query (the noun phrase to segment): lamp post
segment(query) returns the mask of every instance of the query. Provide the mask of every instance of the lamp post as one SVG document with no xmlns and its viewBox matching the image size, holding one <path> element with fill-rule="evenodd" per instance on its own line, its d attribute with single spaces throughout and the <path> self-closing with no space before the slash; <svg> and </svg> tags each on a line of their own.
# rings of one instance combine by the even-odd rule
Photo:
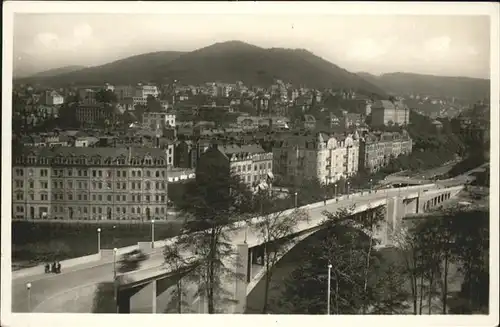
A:
<svg viewBox="0 0 500 327">
<path fill-rule="evenodd" d="M 116 262 L 117 248 L 114 248 L 113 251 L 113 276 L 114 294 L 114 298 L 115 302 L 116 312 L 117 314 L 119 312 L 118 297 L 117 281 L 117 277 Z"/>
<path fill-rule="evenodd" d="M 154 225 L 155 221 L 153 218 L 151 221 L 151 245 L 153 249 L 154 247 Z"/>
<path fill-rule="evenodd" d="M 337 183 L 335 183 L 334 186 L 334 195 L 336 199 L 337 197 Z"/>
<path fill-rule="evenodd" d="M 28 310 L 28 312 L 31 312 L 31 290 L 32 284 L 28 282 L 26 285 L 27 291 Z"/>
<path fill-rule="evenodd" d="M 347 181 L 347 196 L 349 199 L 350 189 L 350 183 L 351 182 Z"/>
<path fill-rule="evenodd" d="M 294 193 L 295 199 L 295 208 L 299 207 L 298 206 L 298 199 L 297 198 L 298 192 L 296 192 Z"/>
<path fill-rule="evenodd" d="M 373 182 L 371 178 L 370 180 L 370 195 L 372 192 L 373 186 Z"/>
<path fill-rule="evenodd" d="M 98 253 L 100 253 L 101 249 L 101 228 L 97 228 L 97 241 Z"/>
<path fill-rule="evenodd" d="M 331 272 L 332 266 L 330 263 L 328 266 L 328 279 L 327 300 L 327 315 L 330 315 L 330 309 L 331 291 Z"/>
</svg>

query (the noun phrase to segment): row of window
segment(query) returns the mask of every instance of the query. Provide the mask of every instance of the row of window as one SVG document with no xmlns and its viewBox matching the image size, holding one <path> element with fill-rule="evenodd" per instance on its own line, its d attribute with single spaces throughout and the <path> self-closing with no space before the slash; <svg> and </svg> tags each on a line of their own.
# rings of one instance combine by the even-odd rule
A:
<svg viewBox="0 0 500 327">
<path fill-rule="evenodd" d="M 247 164 L 249 165 L 237 165 L 233 166 L 233 169 L 235 169 L 239 172 L 253 171 L 252 170 L 252 166 L 251 164 Z M 266 169 L 266 164 L 264 163 L 262 163 L 258 165 L 256 164 L 254 164 L 254 171 Z M 272 165 L 270 161 L 267 165 L 267 169 L 271 169 L 272 167 Z"/>
<path fill-rule="evenodd" d="M 89 212 L 89 208 L 86 206 L 81 207 L 67 207 L 68 209 L 67 211 L 70 216 L 70 220 L 75 214 L 86 214 Z M 111 214 L 111 207 L 103 207 L 92 207 L 91 210 L 92 214 L 102 214 L 104 213 Z M 54 214 L 61 213 L 65 213 L 65 207 L 61 206 L 53 206 L 52 208 Z M 168 210 L 164 207 L 157 207 L 153 209 L 155 214 L 166 214 Z M 115 214 L 127 214 L 127 207 L 115 207 Z M 141 207 L 130 207 L 130 213 L 135 214 L 141 214 Z M 24 206 L 16 206 L 14 210 L 18 213 L 24 213 Z M 144 213 L 148 213 L 149 208 L 145 208 Z M 149 213 L 153 212 L 149 209 Z M 32 212 L 34 213 L 34 209 Z"/>
<path fill-rule="evenodd" d="M 114 175 L 112 170 L 92 170 L 92 177 L 103 177 L 110 178 Z M 154 176 L 158 178 L 167 176 L 165 170 L 147 170 L 143 173 L 145 177 L 150 177 Z M 52 169 L 52 177 L 63 177 L 65 169 Z M 75 176 L 82 177 L 88 177 L 88 169 L 77 169 Z M 121 178 L 127 178 L 127 170 L 116 170 L 116 177 Z M 142 173 L 141 170 L 131 170 L 131 177 L 141 177 Z M 15 169 L 15 175 L 19 177 L 24 176 L 24 170 L 19 168 Z M 48 177 L 48 169 L 40 169 L 40 177 Z M 72 177 L 74 170 L 72 169 L 66 169 L 66 176 Z M 33 176 L 33 171 L 31 168 L 29 171 L 29 176 Z"/>
<path fill-rule="evenodd" d="M 153 195 L 155 196 L 147 195 L 134 194 L 130 195 L 130 202 L 141 202 L 141 198 L 145 202 L 149 203 L 153 200 L 156 202 L 165 202 L 166 199 L 166 195 Z M 88 194 L 77 194 L 75 198 L 72 193 L 66 193 L 66 200 L 69 201 L 77 200 L 80 201 L 86 201 L 90 198 Z M 104 196 L 100 194 L 92 194 L 92 201 L 103 201 L 104 198 L 110 203 L 113 199 L 113 195 L 108 195 Z M 52 201 L 64 201 L 64 193 L 52 193 Z M 115 202 L 127 202 L 127 195 L 115 195 Z M 47 193 L 42 193 L 38 196 L 40 201 L 48 201 L 49 198 Z M 24 201 L 24 194 L 19 191 L 16 195 L 16 201 Z M 35 201 L 35 195 L 31 193 L 28 196 L 31 201 Z"/>
<path fill-rule="evenodd" d="M 106 160 L 101 160 L 101 158 L 94 158 L 88 159 L 80 157 L 54 157 L 50 163 L 54 164 L 67 165 L 73 164 L 78 165 L 99 165 L 103 164 L 108 165 L 127 165 L 125 157 L 115 159 L 109 158 L 104 159 Z M 143 158 L 133 158 L 129 161 L 131 165 L 139 166 L 143 165 L 152 166 L 165 166 L 166 163 L 164 159 Z M 29 157 L 16 157 L 15 162 L 19 164 L 23 164 L 21 163 L 32 165 L 38 164 L 45 165 L 49 164 L 49 159 L 44 157 L 27 156 Z"/>
</svg>

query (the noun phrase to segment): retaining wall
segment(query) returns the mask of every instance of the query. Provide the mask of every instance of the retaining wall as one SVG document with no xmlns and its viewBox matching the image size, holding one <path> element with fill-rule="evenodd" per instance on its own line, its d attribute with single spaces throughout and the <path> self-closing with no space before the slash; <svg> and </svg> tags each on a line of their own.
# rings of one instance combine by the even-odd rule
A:
<svg viewBox="0 0 500 327">
<path fill-rule="evenodd" d="M 95 262 L 101 260 L 101 253 L 96 253 L 96 254 L 69 259 L 60 261 L 62 270 L 75 266 Z M 12 278 L 14 279 L 36 275 L 43 274 L 45 273 L 45 267 L 43 263 L 34 267 L 18 270 L 12 272 Z"/>
</svg>

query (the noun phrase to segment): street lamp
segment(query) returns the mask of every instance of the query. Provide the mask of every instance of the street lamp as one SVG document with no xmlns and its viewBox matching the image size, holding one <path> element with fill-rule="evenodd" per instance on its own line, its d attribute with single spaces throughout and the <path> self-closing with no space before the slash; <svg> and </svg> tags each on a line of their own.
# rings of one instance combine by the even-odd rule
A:
<svg viewBox="0 0 500 327">
<path fill-rule="evenodd" d="M 154 224 L 155 222 L 153 218 L 151 221 L 151 236 L 152 238 L 151 243 L 153 249 L 154 247 Z"/>
<path fill-rule="evenodd" d="M 116 262 L 117 248 L 114 248 L 113 251 L 113 277 L 114 295 L 115 305 L 116 309 L 116 313 L 118 313 L 119 309 L 118 302 L 118 298 L 117 279 Z"/>
<path fill-rule="evenodd" d="M 298 193 L 296 192 L 294 193 L 295 199 L 295 208 L 299 207 L 298 206 L 298 201 L 297 197 Z"/>
<path fill-rule="evenodd" d="M 336 199 L 337 197 L 337 183 L 335 183 L 334 186 L 334 195 Z"/>
<path fill-rule="evenodd" d="M 328 266 L 328 281 L 327 298 L 327 315 L 330 315 L 330 309 L 331 291 L 331 272 L 332 266 L 330 263 Z"/>
<path fill-rule="evenodd" d="M 101 228 L 97 228 L 97 239 L 98 249 L 98 253 L 100 253 L 101 249 Z"/>
<path fill-rule="evenodd" d="M 350 189 L 349 190 L 350 187 L 350 183 L 351 182 L 347 181 L 347 197 L 349 197 L 350 191 L 349 193 Z"/>
<path fill-rule="evenodd" d="M 28 308 L 28 312 L 31 312 L 31 290 L 32 284 L 28 282 L 26 285 L 27 291 Z"/>
<path fill-rule="evenodd" d="M 373 182 L 371 178 L 370 181 L 370 193 L 372 193 L 373 186 L 372 182 Z"/>
</svg>

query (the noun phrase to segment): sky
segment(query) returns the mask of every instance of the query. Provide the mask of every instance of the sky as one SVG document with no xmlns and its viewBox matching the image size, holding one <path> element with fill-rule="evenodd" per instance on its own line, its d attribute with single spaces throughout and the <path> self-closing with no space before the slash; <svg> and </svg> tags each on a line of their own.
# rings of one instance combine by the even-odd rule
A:
<svg viewBox="0 0 500 327">
<path fill-rule="evenodd" d="M 436 75 L 490 78 L 490 21 L 488 16 L 474 16 L 374 15 L 290 14 L 277 15 L 235 14 L 35 14 L 17 13 L 14 17 L 14 71 L 40 71 L 70 65 L 95 66 L 133 55 L 155 51 L 191 51 L 218 42 L 238 40 L 263 47 L 303 48 L 352 72 L 368 72 L 374 74 L 397 72 L 407 72 Z"/>
</svg>

